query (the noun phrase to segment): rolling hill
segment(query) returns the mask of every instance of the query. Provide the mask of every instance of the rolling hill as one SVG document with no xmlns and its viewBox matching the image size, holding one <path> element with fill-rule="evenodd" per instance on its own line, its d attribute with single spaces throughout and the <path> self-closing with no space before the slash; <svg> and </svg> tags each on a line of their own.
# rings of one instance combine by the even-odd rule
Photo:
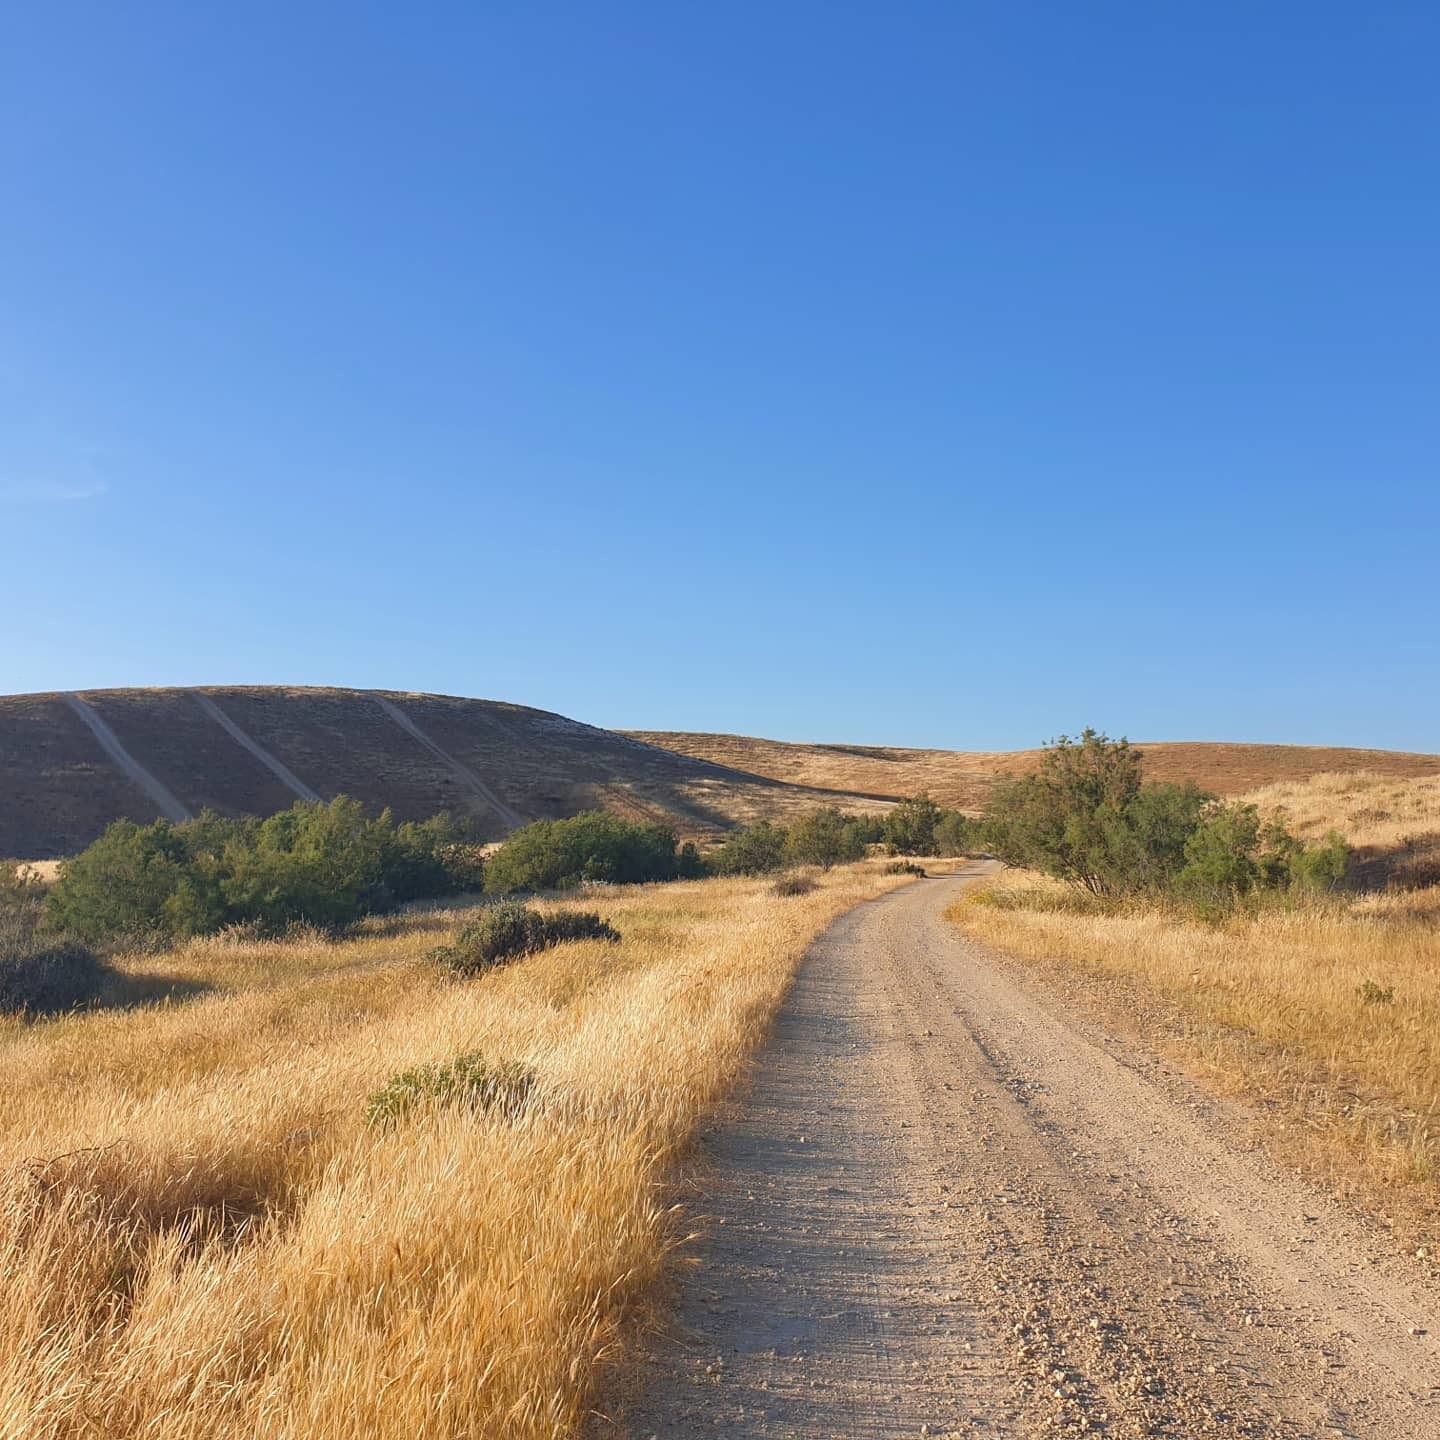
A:
<svg viewBox="0 0 1440 1440">
<path fill-rule="evenodd" d="M 82 849 L 114 819 L 184 818 L 207 807 L 227 814 L 275 812 L 298 799 L 348 794 L 373 807 L 390 806 L 399 818 L 424 818 L 443 809 L 470 819 L 491 839 L 522 823 L 600 807 L 634 818 L 665 820 L 685 836 L 703 837 L 762 818 L 784 819 L 822 803 L 873 811 L 924 789 L 944 803 L 977 808 L 998 776 L 1024 771 L 1039 752 L 984 753 L 787 743 L 733 736 L 602 730 L 553 713 L 501 702 L 436 695 L 323 688 L 209 687 L 202 689 L 129 689 L 0 697 L 0 855 L 36 860 Z M 1226 794 L 1335 769 L 1367 769 L 1395 776 L 1440 773 L 1440 756 L 1276 746 L 1163 744 L 1146 747 L 1150 773 L 1162 778 L 1189 776 Z"/>
<path fill-rule="evenodd" d="M 629 736 L 648 744 L 786 783 L 840 792 L 908 796 L 927 791 L 938 803 L 966 809 L 982 808 L 997 779 L 1026 772 L 1037 764 L 1042 751 L 982 752 L 783 742 L 732 735 L 686 732 L 626 731 Z M 1146 776 L 1152 780 L 1190 781 L 1221 795 L 1240 795 L 1262 785 L 1302 781 L 1324 772 L 1363 771 L 1406 778 L 1440 774 L 1440 755 L 1353 748 L 1209 742 L 1141 742 Z"/>
</svg>

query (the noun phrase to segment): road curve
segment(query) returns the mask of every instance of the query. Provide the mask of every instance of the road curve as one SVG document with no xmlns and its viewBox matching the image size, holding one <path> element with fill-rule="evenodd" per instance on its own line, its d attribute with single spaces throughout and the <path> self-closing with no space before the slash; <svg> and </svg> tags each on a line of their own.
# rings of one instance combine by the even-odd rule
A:
<svg viewBox="0 0 1440 1440">
<path fill-rule="evenodd" d="M 1440 1307 L 1434 1282 L 1341 1207 L 1270 1162 L 1231 1113 L 1153 1057 L 1081 1020 L 1011 965 L 953 931 L 940 912 L 987 868 L 972 864 L 959 879 L 920 881 L 842 917 L 811 950 L 746 1098 L 708 1140 L 714 1163 L 699 1184 L 709 1237 L 681 1290 L 679 1335 L 658 1345 L 634 1400 L 616 1416 L 618 1433 L 672 1440 L 715 1435 L 803 1440 L 908 1436 L 1339 1437 L 1430 1440 L 1440 1434 Z"/>
</svg>

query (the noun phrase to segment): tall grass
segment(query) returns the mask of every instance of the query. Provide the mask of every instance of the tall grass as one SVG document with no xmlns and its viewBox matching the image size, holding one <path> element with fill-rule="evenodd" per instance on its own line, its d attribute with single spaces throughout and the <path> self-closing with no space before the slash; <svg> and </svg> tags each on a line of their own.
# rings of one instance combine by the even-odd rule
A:
<svg viewBox="0 0 1440 1440">
<path fill-rule="evenodd" d="M 568 944 L 473 981 L 453 981 L 422 956 L 474 912 L 439 910 L 368 923 L 354 941 L 200 942 L 172 957 L 130 957 L 120 969 L 212 989 L 184 1003 L 86 1014 L 0 1033 L 0 1433 L 17 1436 L 412 1440 L 417 1437 L 574 1435 L 604 1366 L 616 1363 L 680 1232 L 666 1189 L 668 1167 L 760 1041 L 807 943 L 840 910 L 897 882 L 860 867 L 830 874 L 806 897 L 773 898 L 762 881 L 714 881 L 607 893 L 603 909 L 625 939 Z M 391 1126 L 365 1125 L 365 1099 L 396 1072 L 469 1053 L 533 1068 L 535 1087 L 523 1112 L 430 1106 Z"/>
</svg>

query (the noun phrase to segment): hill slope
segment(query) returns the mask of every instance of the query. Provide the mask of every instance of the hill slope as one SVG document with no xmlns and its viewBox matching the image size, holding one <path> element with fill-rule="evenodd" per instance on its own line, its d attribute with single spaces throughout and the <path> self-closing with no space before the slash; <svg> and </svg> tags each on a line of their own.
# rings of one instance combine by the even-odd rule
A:
<svg viewBox="0 0 1440 1440">
<path fill-rule="evenodd" d="M 208 687 L 201 689 L 136 689 L 0 697 L 0 855 L 38 860 L 75 852 L 117 818 L 182 817 L 208 807 L 226 814 L 269 814 L 299 799 L 350 794 L 371 807 L 390 806 L 399 818 L 423 818 L 442 810 L 469 818 L 491 839 L 525 822 L 596 808 L 672 824 L 683 836 L 709 836 L 736 823 L 785 818 L 825 802 L 856 810 L 884 809 L 894 799 L 926 791 L 942 803 L 979 808 L 997 778 L 1033 767 L 1038 752 L 990 753 L 788 743 L 725 735 L 606 731 L 553 713 L 505 703 L 436 695 L 324 688 Z M 1302 780 L 1318 772 L 1362 769 L 1398 777 L 1440 773 L 1440 756 L 1282 746 L 1161 744 L 1145 746 L 1148 772 L 1158 778 L 1191 778 L 1222 793 L 1240 793 L 1261 784 Z"/>
<path fill-rule="evenodd" d="M 975 752 L 782 742 L 731 735 L 684 732 L 628 731 L 629 736 L 652 745 L 792 784 L 846 792 L 906 796 L 927 792 L 939 803 L 971 809 L 982 807 L 997 778 L 1023 773 L 1036 765 L 1041 751 Z M 1222 795 L 1238 795 L 1265 784 L 1302 781 L 1322 772 L 1363 771 L 1406 778 L 1440 773 L 1440 755 L 1348 748 L 1197 742 L 1142 743 L 1147 779 L 1189 781 Z"/>
<path fill-rule="evenodd" d="M 348 794 L 373 807 L 390 806 L 399 818 L 424 818 L 442 810 L 471 818 L 487 837 L 497 838 L 521 823 L 601 807 L 635 818 L 666 820 L 684 834 L 701 835 L 764 816 L 782 816 L 838 797 L 663 749 L 548 712 L 498 702 L 396 692 L 274 687 L 208 687 L 203 690 L 143 689 L 0 697 L 0 856 L 42 859 L 75 852 L 122 815 L 145 823 L 163 814 L 176 819 L 208 807 L 226 814 L 269 814 L 300 799 Z M 876 808 L 882 799 L 847 795 L 837 798 L 847 806 Z"/>
</svg>

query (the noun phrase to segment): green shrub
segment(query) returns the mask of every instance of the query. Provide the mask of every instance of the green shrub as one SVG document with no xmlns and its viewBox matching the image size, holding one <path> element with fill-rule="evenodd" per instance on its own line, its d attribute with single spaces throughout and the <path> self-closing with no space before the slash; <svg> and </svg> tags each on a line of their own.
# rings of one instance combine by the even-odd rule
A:
<svg viewBox="0 0 1440 1440">
<path fill-rule="evenodd" d="M 848 816 L 835 807 L 821 807 L 798 819 L 788 830 L 785 853 L 790 862 L 798 864 L 813 864 L 827 870 L 834 865 L 864 858 L 865 846 L 859 829 Z"/>
<path fill-rule="evenodd" d="M 501 894 L 525 891 L 571 888 L 587 880 L 615 883 L 639 883 L 677 878 L 680 865 L 674 832 L 663 825 L 634 823 L 606 812 L 587 812 L 565 820 L 536 822 L 514 832 L 487 861 L 485 879 L 486 892 Z"/>
<path fill-rule="evenodd" d="M 787 831 L 766 821 L 733 832 L 705 858 L 707 867 L 713 874 L 724 876 L 765 874 L 779 869 L 785 864 Z"/>
<path fill-rule="evenodd" d="M 936 853 L 936 830 L 943 817 L 942 809 L 925 794 L 901 802 L 883 818 L 883 839 L 892 854 L 930 855 Z"/>
<path fill-rule="evenodd" d="M 369 1125 L 389 1128 L 418 1109 L 442 1106 L 455 1106 L 496 1113 L 510 1119 L 518 1118 L 528 1103 L 535 1081 L 534 1071 L 516 1062 L 488 1063 L 478 1051 L 461 1054 L 448 1063 L 417 1066 L 397 1073 L 380 1089 L 373 1093 L 366 1104 L 365 1118 Z"/>
<path fill-rule="evenodd" d="M 783 875 L 776 880 L 771 888 L 771 893 L 780 897 L 793 897 L 812 893 L 817 887 L 817 883 L 813 876 L 802 873 Z"/>
<path fill-rule="evenodd" d="M 941 856 L 952 857 L 968 854 L 982 847 L 979 832 L 979 822 L 958 810 L 948 809 L 943 811 L 934 832 L 934 853 Z"/>
<path fill-rule="evenodd" d="M 1353 860 L 1351 848 L 1338 833 L 1332 830 L 1321 844 L 1300 848 L 1292 855 L 1289 862 L 1289 882 L 1305 891 L 1332 891 L 1344 886 Z"/>
<path fill-rule="evenodd" d="M 479 918 L 462 928 L 452 943 L 435 948 L 430 958 L 459 974 L 472 975 L 518 957 L 530 955 L 567 941 L 589 939 L 619 941 L 620 934 L 593 912 L 563 911 L 544 916 L 517 901 L 506 901 L 486 907 Z"/>
<path fill-rule="evenodd" d="M 19 872 L 14 864 L 0 861 L 0 1012 L 54 1013 L 82 1005 L 95 997 L 103 977 L 102 967 L 92 952 L 77 941 L 45 932 L 45 887 L 36 877 Z"/>
<path fill-rule="evenodd" d="M 327 803 L 302 802 L 263 821 L 250 817 L 232 819 L 209 813 L 178 825 L 161 819 L 146 827 L 119 820 L 81 854 L 65 864 L 47 903 L 53 925 L 92 943 L 120 943 L 212 933 L 230 924 L 247 923 L 272 932 L 299 921 L 333 931 L 412 899 L 456 893 L 480 883 L 478 853 L 447 817 L 396 826 L 388 810 L 372 817 L 356 802 L 342 795 Z"/>
</svg>

